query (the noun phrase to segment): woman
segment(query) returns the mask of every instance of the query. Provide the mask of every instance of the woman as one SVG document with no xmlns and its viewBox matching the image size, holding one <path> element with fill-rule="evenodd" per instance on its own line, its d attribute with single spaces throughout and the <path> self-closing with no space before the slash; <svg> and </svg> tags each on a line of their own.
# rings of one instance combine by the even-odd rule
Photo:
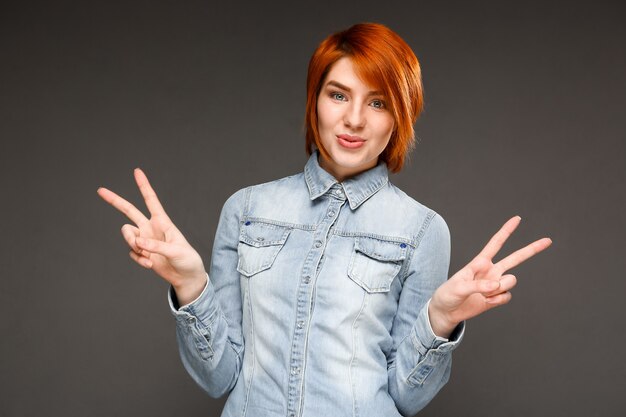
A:
<svg viewBox="0 0 626 417">
<path fill-rule="evenodd" d="M 169 301 L 174 315 L 182 363 L 195 381 L 213 397 L 230 393 L 221 416 L 412 416 L 424 407 L 449 379 L 452 351 L 463 337 L 465 320 L 509 301 L 517 278 L 505 272 L 551 245 L 548 238 L 541 239 L 493 264 L 492 259 L 519 223 L 520 217 L 512 217 L 469 264 L 447 280 L 450 248 L 448 226 L 438 214 L 407 196 L 388 181 L 388 170 L 398 172 L 414 142 L 413 126 L 422 108 L 422 89 L 419 62 L 407 44 L 387 27 L 377 24 L 359 24 L 324 39 L 310 60 L 307 82 L 306 148 L 310 156 L 301 174 L 239 190 L 227 200 L 221 212 L 208 275 L 199 254 L 191 247 L 166 214 L 142 170 L 135 169 L 135 178 L 151 214 L 150 220 L 128 202 L 105 188 L 97 190 L 101 197 L 129 217 L 136 225 L 124 225 L 122 231 L 133 259 L 142 266 L 153 270 L 170 283 Z"/>
</svg>

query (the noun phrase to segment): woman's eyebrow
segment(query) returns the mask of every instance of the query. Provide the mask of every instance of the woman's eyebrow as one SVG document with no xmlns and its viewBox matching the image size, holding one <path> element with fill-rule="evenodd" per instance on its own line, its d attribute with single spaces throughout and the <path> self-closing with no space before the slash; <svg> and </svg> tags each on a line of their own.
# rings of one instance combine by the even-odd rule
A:
<svg viewBox="0 0 626 417">
<path fill-rule="evenodd" d="M 348 92 L 349 92 L 353 91 L 348 87 L 334 80 L 331 80 L 326 83 L 327 88 L 329 86 L 333 86 Z M 368 96 L 375 96 L 384 95 L 379 91 L 369 91 L 367 95 Z"/>
</svg>

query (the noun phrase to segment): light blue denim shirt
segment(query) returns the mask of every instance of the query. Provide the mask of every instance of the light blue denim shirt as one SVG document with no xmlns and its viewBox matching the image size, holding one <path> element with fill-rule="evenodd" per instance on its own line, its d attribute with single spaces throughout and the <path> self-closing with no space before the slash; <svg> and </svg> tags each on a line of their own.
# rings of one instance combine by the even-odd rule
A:
<svg viewBox="0 0 626 417">
<path fill-rule="evenodd" d="M 383 163 L 341 183 L 318 165 L 318 151 L 308 159 L 303 173 L 239 190 L 225 202 L 217 228 L 207 286 L 195 301 L 179 308 L 172 288 L 169 293 L 170 306 L 175 317 L 178 342 L 183 365 L 196 382 L 214 398 L 229 393 L 222 417 L 375 417 L 412 416 L 425 406 L 449 379 L 452 351 L 464 336 L 464 322 L 457 327 L 449 340 L 435 337 L 429 324 L 427 306 L 433 291 L 447 279 L 450 251 L 449 231 L 443 218 L 414 200 L 388 181 L 388 167 Z"/>
</svg>

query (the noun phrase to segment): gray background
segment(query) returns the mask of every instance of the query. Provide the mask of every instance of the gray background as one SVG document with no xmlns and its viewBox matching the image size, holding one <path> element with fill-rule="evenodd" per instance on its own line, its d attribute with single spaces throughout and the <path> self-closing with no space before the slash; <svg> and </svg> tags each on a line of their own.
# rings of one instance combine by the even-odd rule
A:
<svg viewBox="0 0 626 417">
<path fill-rule="evenodd" d="M 405 170 L 390 179 L 407 193 L 442 214 L 451 229 L 453 244 L 451 274 L 472 258 L 505 220 L 518 213 L 524 221 L 502 251 L 502 255 L 546 234 L 555 241 L 551 249 L 513 271 L 520 280 L 511 303 L 469 322 L 465 340 L 455 352 L 452 379 L 420 416 L 618 416 L 625 409 L 624 313 L 625 149 L 625 8 L 623 2 L 403 2 L 387 1 L 220 4 L 200 2 L 93 2 L 3 3 L 0 7 L 0 188 L 2 192 L 0 322 L 0 416 L 219 415 L 223 401 L 210 399 L 188 378 L 178 358 L 173 321 L 166 303 L 166 282 L 132 262 L 119 230 L 127 220 L 96 195 L 98 185 L 113 189 L 146 212 L 131 173 L 137 165 L 146 171 L 170 216 L 207 263 L 220 209 L 226 198 L 241 187 L 298 173 L 306 161 L 302 128 L 307 60 L 316 46 L 327 34 L 364 20 L 388 24 L 412 46 L 422 63 L 427 107 L 416 127 L 420 142 Z"/>
</svg>

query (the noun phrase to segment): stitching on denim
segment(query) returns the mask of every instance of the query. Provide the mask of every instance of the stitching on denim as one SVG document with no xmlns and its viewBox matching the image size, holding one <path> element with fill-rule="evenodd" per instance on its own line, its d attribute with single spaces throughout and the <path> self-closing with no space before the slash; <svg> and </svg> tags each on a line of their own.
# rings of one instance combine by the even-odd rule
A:
<svg viewBox="0 0 626 417">
<path fill-rule="evenodd" d="M 432 373 L 437 366 L 435 362 L 440 361 L 443 356 L 442 354 L 435 350 L 429 350 L 409 373 L 406 381 L 410 386 L 414 387 L 415 383 L 419 385 L 423 385 L 426 380 Z M 412 380 L 416 381 L 414 384 Z M 419 368 L 423 368 L 420 370 Z"/>
<path fill-rule="evenodd" d="M 413 328 L 409 334 L 410 339 L 412 344 L 414 348 L 419 354 L 421 356 L 425 356 L 428 351 L 428 348 L 424 347 L 421 342 L 417 336 L 416 330 Z"/>
<path fill-rule="evenodd" d="M 350 262 L 348 268 L 348 277 L 362 288 L 368 293 L 373 293 L 388 292 L 390 289 L 393 282 L 398 274 L 398 271 L 402 268 L 396 264 L 398 263 L 381 261 L 376 260 L 375 262 L 385 263 L 392 264 L 392 263 L 398 267 L 393 274 L 388 286 L 384 284 L 376 287 L 371 286 L 360 279 L 360 275 L 356 273 L 355 267 L 355 263 L 358 256 L 364 256 L 362 255 L 357 255 L 357 251 L 353 251 Z M 390 274 L 385 276 L 391 276 Z"/>
<path fill-rule="evenodd" d="M 257 222 L 280 227 L 288 227 L 294 229 L 298 229 L 303 230 L 312 231 L 316 230 L 316 225 L 310 225 L 293 223 L 280 221 L 275 220 L 261 217 L 256 217 L 247 215 L 242 218 L 241 223 L 245 223 L 245 221 L 250 221 Z"/>
<path fill-rule="evenodd" d="M 363 237 L 357 237 L 355 240 L 355 250 L 375 259 L 385 261 L 399 261 L 405 259 L 407 250 L 401 247 L 394 242 L 384 241 L 380 239 L 371 239 L 382 246 L 386 245 L 390 247 L 392 245 L 396 247 L 393 250 L 400 253 L 402 257 L 400 258 L 392 256 L 388 256 L 382 255 L 378 253 L 370 253 L 364 246 L 366 245 L 363 240 L 363 245 L 361 245 L 362 239 L 368 239 Z"/>
<path fill-rule="evenodd" d="M 270 225 L 271 228 L 284 231 L 281 238 L 273 241 L 267 240 L 262 243 L 257 242 L 245 233 L 245 229 L 242 228 L 239 236 L 238 253 L 238 260 L 236 270 L 242 274 L 249 277 L 270 268 L 273 264 L 278 254 L 282 249 L 292 230 L 293 229 L 289 227 Z M 242 265 L 242 260 L 245 260 L 244 253 L 256 250 L 250 248 L 257 248 L 258 251 L 262 250 L 266 252 L 265 257 L 262 261 L 261 265 L 259 265 L 253 270 L 246 264 L 247 268 L 245 270 Z M 258 252 L 259 255 L 264 253 L 262 252 Z"/>
<path fill-rule="evenodd" d="M 248 385 L 246 388 L 246 398 L 243 407 L 242 413 L 242 417 L 245 417 L 247 414 L 248 404 L 254 376 L 256 365 L 256 359 L 254 349 L 254 341 L 251 346 L 247 353 L 251 356 L 252 364 L 250 377 Z M 246 280 L 247 286 L 247 291 L 248 295 L 247 300 L 247 306 L 249 310 L 251 338 L 250 339 L 252 342 L 254 339 L 254 322 L 252 312 L 250 297 L 251 297 L 250 286 L 250 282 Z M 242 369 L 244 366 L 243 361 L 242 363 Z M 242 376 L 243 378 L 243 371 Z"/>
<path fill-rule="evenodd" d="M 398 274 L 400 278 L 400 282 L 401 282 L 403 286 L 406 279 L 408 275 L 408 271 L 410 266 L 410 260 L 412 259 L 414 252 L 415 254 L 415 249 L 413 246 L 409 246 L 408 250 L 407 251 L 405 259 L 403 260 L 401 268 Z"/>
<path fill-rule="evenodd" d="M 362 237 L 371 238 L 397 243 L 404 243 L 411 246 L 415 247 L 416 243 L 414 240 L 406 238 L 394 236 L 376 234 L 372 233 L 358 232 L 352 232 L 346 231 L 339 229 L 333 229 L 332 234 L 344 237 Z"/>
<path fill-rule="evenodd" d="M 265 236 L 263 236 L 263 229 L 257 230 L 258 233 L 256 237 L 258 238 L 259 234 L 265 240 L 259 241 L 253 236 L 250 237 L 248 228 L 242 228 L 239 235 L 239 241 L 255 247 L 260 247 L 276 245 L 280 245 L 284 244 L 288 237 L 292 229 L 292 228 L 285 226 L 279 226 L 271 224 L 270 225 L 259 223 L 264 225 L 263 227 L 267 229 L 277 230 L 283 233 L 278 239 L 268 240 L 267 231 Z"/>
<path fill-rule="evenodd" d="M 313 181 L 312 180 L 310 170 L 308 166 L 308 164 L 305 168 L 304 172 L 305 176 L 305 182 L 307 186 L 309 193 L 309 198 L 313 198 L 315 194 L 315 190 L 313 189 L 314 185 Z"/>
<path fill-rule="evenodd" d="M 385 177 L 379 182 L 373 184 L 369 184 L 367 188 L 363 191 L 358 192 L 358 194 L 354 199 L 354 204 L 350 204 L 351 209 L 354 210 L 374 195 L 384 187 L 390 181 Z M 357 193 L 357 191 L 354 192 Z"/>
<path fill-rule="evenodd" d="M 240 218 L 242 218 L 249 212 L 250 208 L 250 204 L 251 196 L 252 186 L 249 186 L 244 189 L 244 194 L 245 198 L 244 200 L 244 204 L 240 213 Z"/>
<path fill-rule="evenodd" d="M 402 278 L 401 282 L 404 283 L 408 274 L 409 268 L 414 256 L 416 256 L 417 250 L 425 234 L 433 219 L 437 214 L 434 210 L 429 210 L 423 223 L 414 241 L 415 243 L 411 245 L 411 250 L 407 251 L 407 255 L 399 274 Z"/>
<path fill-rule="evenodd" d="M 241 351 L 243 351 L 243 338 L 242 336 L 241 343 L 241 348 L 239 351 L 235 346 L 235 344 L 239 345 L 239 341 L 235 341 L 234 345 L 233 341 L 230 336 L 226 338 L 229 345 L 230 345 L 233 350 L 237 355 L 238 356 L 240 356 Z M 220 315 L 220 318 L 225 322 L 226 326 L 227 332 L 229 332 L 230 326 L 229 321 L 226 316 L 222 311 Z"/>
<path fill-rule="evenodd" d="M 416 238 L 416 248 L 420 246 L 419 245 L 431 223 L 432 219 L 434 218 L 436 214 L 433 210 L 429 210 L 424 221 Z"/>
<path fill-rule="evenodd" d="M 364 310 L 367 303 L 368 298 L 367 293 L 363 292 L 363 298 L 361 308 L 355 318 L 352 324 L 352 356 L 348 375 L 352 389 L 353 405 L 353 416 L 358 417 L 358 406 L 356 398 L 356 389 L 355 382 L 352 376 L 352 371 L 355 367 L 357 362 L 356 358 L 357 354 L 357 348 L 359 345 L 356 340 L 356 330 L 358 326 L 356 325 Z"/>
</svg>

